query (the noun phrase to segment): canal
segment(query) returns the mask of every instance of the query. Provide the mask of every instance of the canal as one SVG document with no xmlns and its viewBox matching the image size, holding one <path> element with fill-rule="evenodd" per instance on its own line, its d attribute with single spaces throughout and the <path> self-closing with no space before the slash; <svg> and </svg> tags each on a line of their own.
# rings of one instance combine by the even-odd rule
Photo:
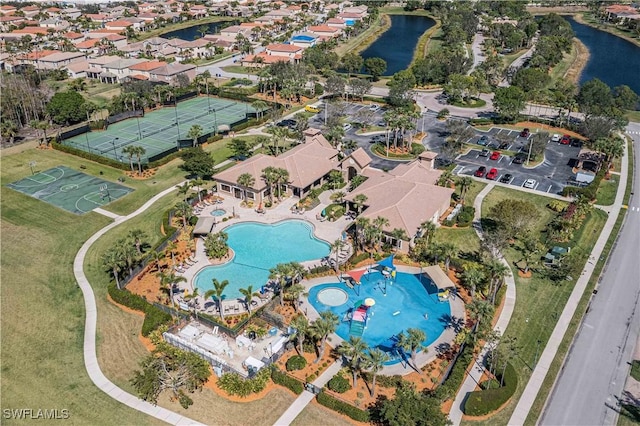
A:
<svg viewBox="0 0 640 426">
<path fill-rule="evenodd" d="M 569 16 L 565 17 L 572 27 L 577 37 L 590 50 L 590 57 L 580 76 L 579 83 L 583 83 L 594 78 L 600 79 L 612 88 L 621 85 L 626 85 L 640 95 L 640 47 L 624 39 L 611 34 L 577 22 Z"/>
<path fill-rule="evenodd" d="M 391 27 L 380 36 L 377 40 L 360 54 L 365 59 L 372 57 L 379 57 L 383 59 L 387 62 L 387 70 L 384 75 L 389 76 L 407 68 L 413 59 L 413 54 L 418 41 L 422 34 L 435 24 L 434 20 L 425 16 L 407 15 L 390 15 L 391 21 Z"/>
<path fill-rule="evenodd" d="M 188 41 L 192 41 L 202 37 L 200 32 L 197 30 L 203 25 L 208 27 L 208 30 L 206 34 L 214 34 L 218 32 L 222 28 L 226 26 L 232 25 L 235 23 L 227 21 L 220 22 L 215 22 L 207 24 L 201 24 L 188 27 L 177 30 L 170 31 L 159 36 L 167 39 L 176 38 Z"/>
</svg>

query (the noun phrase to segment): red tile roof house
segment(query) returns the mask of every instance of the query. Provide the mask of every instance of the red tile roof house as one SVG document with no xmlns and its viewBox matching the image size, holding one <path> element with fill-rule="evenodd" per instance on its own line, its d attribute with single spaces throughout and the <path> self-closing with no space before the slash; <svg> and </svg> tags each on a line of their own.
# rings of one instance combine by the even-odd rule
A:
<svg viewBox="0 0 640 426">
<path fill-rule="evenodd" d="M 246 55 L 241 61 L 242 66 L 258 68 L 256 67 L 263 67 L 281 61 L 294 63 L 300 61 L 302 57 L 303 48 L 298 46 L 287 44 L 271 44 L 266 47 L 265 51 L 254 55 Z"/>
<path fill-rule="evenodd" d="M 367 197 L 365 207 L 360 216 L 372 220 L 379 216 L 389 219 L 389 224 L 384 230 L 387 241 L 395 245 L 400 251 L 407 252 L 413 243 L 415 238 L 421 235 L 421 224 L 427 221 L 437 224 L 439 219 L 447 211 L 450 206 L 453 189 L 437 186 L 436 183 L 442 172 L 433 168 L 433 164 L 436 154 L 431 152 L 424 152 L 419 158 L 410 163 L 400 165 L 388 172 L 368 167 L 361 173 L 368 179 L 346 196 L 345 200 L 349 202 L 351 210 L 356 211 L 354 200 L 360 193 Z M 389 232 L 395 229 L 403 229 L 409 237 L 409 241 L 396 240 L 391 237 Z"/>
<path fill-rule="evenodd" d="M 132 74 L 130 77 L 132 78 L 141 79 L 140 76 L 147 80 L 151 79 L 151 72 L 156 69 L 160 68 L 167 65 L 167 63 L 163 61 L 151 60 L 152 61 L 143 62 L 130 66 L 129 68 Z"/>
<path fill-rule="evenodd" d="M 26 6 L 20 9 L 24 14 L 25 17 L 30 18 L 40 13 L 40 9 L 38 6 L 32 5 L 30 6 Z"/>
<path fill-rule="evenodd" d="M 21 23 L 26 21 L 25 17 L 18 16 L 12 15 L 6 16 L 0 16 L 0 31 L 7 31 L 7 32 L 11 30 L 11 26 L 17 27 Z"/>
<path fill-rule="evenodd" d="M 126 21 L 122 20 L 118 20 L 116 21 L 108 22 L 104 24 L 106 29 L 121 31 L 125 30 L 129 27 L 133 27 L 134 25 L 133 23 Z"/>
<path fill-rule="evenodd" d="M 632 6 L 627 5 L 623 5 L 615 4 L 617 5 L 612 5 L 606 8 L 605 11 L 607 15 L 607 20 L 617 20 L 619 24 L 623 24 L 627 21 L 632 20 L 640 20 L 640 11 Z"/>
<path fill-rule="evenodd" d="M 307 31 L 318 36 L 333 37 L 338 37 L 343 31 L 339 28 L 333 27 L 326 25 L 319 25 L 317 26 L 312 26 L 308 27 Z"/>
</svg>

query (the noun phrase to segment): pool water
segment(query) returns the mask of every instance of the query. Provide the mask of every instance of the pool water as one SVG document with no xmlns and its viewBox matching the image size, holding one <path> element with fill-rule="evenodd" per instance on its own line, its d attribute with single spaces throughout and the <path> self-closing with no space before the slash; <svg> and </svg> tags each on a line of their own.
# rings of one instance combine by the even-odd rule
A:
<svg viewBox="0 0 640 426">
<path fill-rule="evenodd" d="M 331 283 L 314 286 L 309 292 L 308 302 L 319 312 L 330 310 L 339 317 L 340 323 L 336 333 L 344 340 L 349 340 L 350 321 L 347 316 L 350 309 L 354 308 L 356 302 L 372 297 L 376 304 L 369 309 L 369 317 L 362 339 L 371 347 L 377 347 L 389 353 L 393 359 L 389 364 L 400 362 L 393 349 L 396 336 L 409 328 L 418 328 L 426 333 L 425 345 L 431 344 L 441 335 L 449 321 L 451 312 L 449 302 L 439 302 L 437 295 L 437 287 L 425 276 L 415 275 L 404 273 L 398 273 L 395 279 L 387 279 L 386 292 L 385 297 L 385 279 L 380 272 L 375 271 L 364 275 L 361 280 L 361 285 L 356 285 L 353 290 L 342 283 Z M 331 306 L 336 299 L 331 297 L 329 306 L 323 303 L 323 293 L 330 289 L 343 290 L 348 296 L 348 300 L 337 306 Z"/>
<path fill-rule="evenodd" d="M 225 265 L 206 267 L 197 273 L 194 279 L 194 285 L 199 289 L 201 294 L 213 288 L 212 279 L 215 278 L 219 281 L 228 280 L 229 282 L 224 294 L 227 299 L 242 297 L 239 289 L 253 285 L 254 290 L 259 290 L 268 280 L 269 270 L 280 263 L 297 262 L 319 259 L 329 254 L 330 250 L 328 244 L 314 237 L 312 227 L 308 222 L 297 220 L 287 220 L 274 225 L 270 225 L 251 222 L 232 225 L 224 230 L 228 235 L 228 244 L 235 253 L 233 260 Z"/>
<path fill-rule="evenodd" d="M 212 216 L 217 217 L 223 216 L 226 214 L 226 210 L 222 209 L 215 209 L 217 210 L 213 210 L 211 213 Z"/>
</svg>

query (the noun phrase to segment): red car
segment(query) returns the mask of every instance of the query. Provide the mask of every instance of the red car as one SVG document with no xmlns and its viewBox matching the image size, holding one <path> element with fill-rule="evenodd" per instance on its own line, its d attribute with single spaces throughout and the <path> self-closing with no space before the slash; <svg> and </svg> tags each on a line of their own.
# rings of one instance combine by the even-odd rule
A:
<svg viewBox="0 0 640 426">
<path fill-rule="evenodd" d="M 571 136 L 566 134 L 565 134 L 560 141 L 560 144 L 566 145 L 570 144 L 571 140 Z"/>
<path fill-rule="evenodd" d="M 491 168 L 489 172 L 486 175 L 486 179 L 495 180 L 497 179 L 498 175 L 498 170 L 495 168 Z"/>
<path fill-rule="evenodd" d="M 491 160 L 499 160 L 501 156 L 501 153 L 498 151 L 493 151 L 490 157 Z"/>
<path fill-rule="evenodd" d="M 528 138 L 530 134 L 530 132 L 529 128 L 524 128 L 520 133 L 520 137 L 524 138 Z"/>
<path fill-rule="evenodd" d="M 480 166 L 474 174 L 477 177 L 483 177 L 486 171 L 486 167 L 482 166 Z"/>
</svg>

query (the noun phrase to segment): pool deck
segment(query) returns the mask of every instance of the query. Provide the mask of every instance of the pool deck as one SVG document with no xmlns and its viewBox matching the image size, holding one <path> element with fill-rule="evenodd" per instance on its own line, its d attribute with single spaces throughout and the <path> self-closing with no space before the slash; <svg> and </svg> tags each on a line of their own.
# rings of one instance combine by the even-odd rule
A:
<svg viewBox="0 0 640 426">
<path fill-rule="evenodd" d="M 438 353 L 448 350 L 456 335 L 456 333 L 453 326 L 447 326 L 439 337 L 432 343 L 428 347 L 427 351 L 419 352 L 416 357 L 416 363 L 421 367 L 433 361 L 437 358 Z M 450 300 L 451 318 L 455 321 L 462 319 L 464 322 L 465 316 L 464 303 L 461 298 L 455 296 L 454 292 Z M 393 365 L 383 367 L 380 373 L 386 375 L 406 375 L 416 371 L 406 363 L 398 363 Z M 307 291 L 316 285 L 329 283 L 339 281 L 338 275 L 315 278 L 302 281 Z M 320 317 L 319 314 L 313 306 L 305 300 L 301 307 L 310 322 Z M 422 268 L 399 265 L 397 265 L 398 272 L 413 274 L 420 274 Z M 344 340 L 335 333 L 330 335 L 329 345 L 334 348 L 340 345 Z"/>
<path fill-rule="evenodd" d="M 353 220 L 344 216 L 333 222 L 326 220 L 320 222 L 317 218 L 325 207 L 331 204 L 330 197 L 333 191 L 325 191 L 319 196 L 320 204 L 313 209 L 300 214 L 292 213 L 292 208 L 300 199 L 293 197 L 285 198 L 274 207 L 270 209 L 265 209 L 265 213 L 257 213 L 254 208 L 241 207 L 241 200 L 226 195 L 221 203 L 207 206 L 196 216 L 201 217 L 212 217 L 211 212 L 217 209 L 224 209 L 228 214 L 218 217 L 213 232 L 219 232 L 232 225 L 245 222 L 255 222 L 271 224 L 287 220 L 303 220 L 309 223 L 313 228 L 314 236 L 330 244 L 341 238 L 343 231 L 350 226 Z M 205 267 L 213 265 L 206 256 L 202 239 L 197 239 L 196 246 L 195 263 L 179 274 L 187 279 L 186 283 L 179 283 L 180 290 L 187 290 L 191 293 L 194 289 L 193 281 L 197 273 Z M 309 268 L 321 265 L 321 259 L 300 262 L 304 267 Z M 234 299 L 223 303 L 234 305 L 239 304 L 242 313 L 246 310 L 244 304 L 238 300 Z M 199 296 L 198 305 L 202 308 L 205 304 L 203 298 Z M 176 302 L 180 301 L 180 296 L 176 294 Z M 351 250 L 349 245 L 344 250 Z M 258 308 L 263 301 L 259 300 Z M 227 221 L 221 221 L 226 217 Z M 231 217 L 234 213 L 236 217 Z"/>
</svg>

